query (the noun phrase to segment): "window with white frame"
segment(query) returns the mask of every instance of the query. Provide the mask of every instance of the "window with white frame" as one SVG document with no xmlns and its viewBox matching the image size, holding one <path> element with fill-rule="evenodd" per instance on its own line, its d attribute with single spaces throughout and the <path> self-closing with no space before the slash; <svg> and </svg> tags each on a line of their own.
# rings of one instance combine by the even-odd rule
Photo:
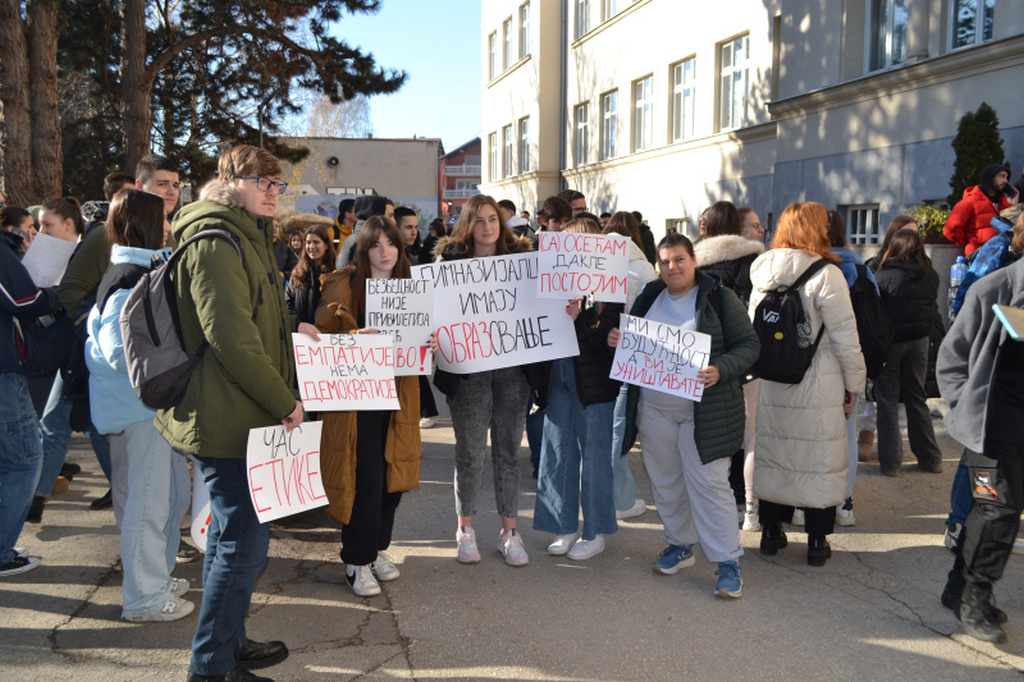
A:
<svg viewBox="0 0 1024 682">
<path fill-rule="evenodd" d="M 617 143 L 617 90 L 603 94 L 601 98 L 601 156 L 602 161 L 616 157 Z"/>
<path fill-rule="evenodd" d="M 635 152 L 653 148 L 653 75 L 636 81 L 633 86 L 634 95 L 633 148 Z"/>
<path fill-rule="evenodd" d="M 907 37 L 909 16 L 907 6 L 910 0 L 870 0 L 869 9 L 869 71 L 876 71 L 897 66 L 905 60 L 907 51 Z"/>
<path fill-rule="evenodd" d="M 519 173 L 524 174 L 530 172 L 530 120 L 528 116 L 520 119 L 518 123 L 519 137 Z"/>
<path fill-rule="evenodd" d="M 880 244 L 881 231 L 879 221 L 879 204 L 869 204 L 867 205 L 853 205 L 845 207 L 846 211 L 847 241 L 851 244 Z"/>
<path fill-rule="evenodd" d="M 489 136 L 489 158 L 488 177 L 491 182 L 496 181 L 500 177 L 498 173 L 498 149 L 497 134 L 492 132 Z"/>
<path fill-rule="evenodd" d="M 602 21 L 606 21 L 614 17 L 618 10 L 618 0 L 602 0 Z"/>
<path fill-rule="evenodd" d="M 513 157 L 513 151 L 514 141 L 512 127 L 513 126 L 509 125 L 502 128 L 502 145 L 503 149 L 502 156 L 502 177 L 510 177 L 514 174 Z"/>
<path fill-rule="evenodd" d="M 995 0 L 950 0 L 951 49 L 955 49 L 975 45 L 992 39 Z"/>
<path fill-rule="evenodd" d="M 720 62 L 721 84 L 719 108 L 720 114 L 720 130 L 739 129 L 747 124 L 747 113 L 749 93 L 749 63 L 750 59 L 749 36 L 744 36 L 727 42 L 720 46 Z"/>
<path fill-rule="evenodd" d="M 510 17 L 504 21 L 502 26 L 503 44 L 503 57 L 502 66 L 503 70 L 507 70 L 514 62 L 512 45 L 513 37 L 513 25 L 512 18 Z"/>
<path fill-rule="evenodd" d="M 575 19 L 575 38 L 578 39 L 584 35 L 589 31 L 589 0 L 576 0 Z"/>
<path fill-rule="evenodd" d="M 574 148 L 574 165 L 579 166 L 588 162 L 589 135 L 588 110 L 588 103 L 584 103 L 575 107 L 574 112 L 575 129 Z"/>
<path fill-rule="evenodd" d="M 488 71 L 489 80 L 493 80 L 497 75 L 497 44 L 496 46 L 497 36 L 496 32 L 492 32 L 488 37 L 489 62 Z"/>
<path fill-rule="evenodd" d="M 692 138 L 694 131 L 695 63 L 695 58 L 690 58 L 672 66 L 673 97 L 672 104 L 673 126 L 672 131 L 673 141 L 679 141 Z"/>
<path fill-rule="evenodd" d="M 522 59 L 530 54 L 530 3 L 528 2 L 519 7 L 519 58 Z"/>
</svg>

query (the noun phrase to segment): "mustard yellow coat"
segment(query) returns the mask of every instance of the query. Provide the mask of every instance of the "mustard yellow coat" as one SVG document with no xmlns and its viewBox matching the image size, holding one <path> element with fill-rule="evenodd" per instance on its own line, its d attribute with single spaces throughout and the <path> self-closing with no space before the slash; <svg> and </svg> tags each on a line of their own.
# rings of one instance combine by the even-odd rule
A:
<svg viewBox="0 0 1024 682">
<path fill-rule="evenodd" d="M 321 416 L 324 424 L 321 446 L 321 466 L 324 485 L 329 501 L 327 512 L 344 524 L 349 523 L 356 490 L 356 472 L 357 412 L 344 412 L 323 412 Z M 387 492 L 405 492 L 418 486 L 421 455 L 419 381 L 417 376 L 402 376 L 395 379 L 401 409 L 393 412 L 386 436 L 385 457 L 388 464 L 387 477 Z M 353 271 L 348 268 L 328 274 L 323 280 L 320 302 L 315 315 L 315 325 L 321 333 L 353 333 L 359 327 L 351 309 L 351 280 Z"/>
</svg>

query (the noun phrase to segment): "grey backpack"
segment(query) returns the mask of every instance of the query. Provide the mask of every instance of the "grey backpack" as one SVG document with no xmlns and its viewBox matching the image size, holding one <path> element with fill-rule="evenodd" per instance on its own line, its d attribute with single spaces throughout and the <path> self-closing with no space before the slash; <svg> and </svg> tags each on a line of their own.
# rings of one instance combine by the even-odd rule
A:
<svg viewBox="0 0 1024 682">
<path fill-rule="evenodd" d="M 177 297 L 173 280 L 174 267 L 189 245 L 203 238 L 220 238 L 230 242 L 244 263 L 241 250 L 234 236 L 225 230 L 209 229 L 198 232 L 181 244 L 168 260 L 143 276 L 133 288 L 120 314 L 120 320 L 127 371 L 132 386 L 142 403 L 152 409 L 168 409 L 177 406 L 185 395 L 193 370 L 199 362 L 207 345 L 205 340 L 194 356 L 186 352 L 181 329 Z"/>
</svg>

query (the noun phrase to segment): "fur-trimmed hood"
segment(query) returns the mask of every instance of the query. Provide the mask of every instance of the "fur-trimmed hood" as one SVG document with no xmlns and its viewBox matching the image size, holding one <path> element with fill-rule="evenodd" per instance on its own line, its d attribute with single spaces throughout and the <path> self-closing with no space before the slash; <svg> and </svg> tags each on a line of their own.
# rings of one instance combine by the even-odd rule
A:
<svg viewBox="0 0 1024 682">
<path fill-rule="evenodd" d="M 762 242 L 755 241 L 736 235 L 722 235 L 713 237 L 707 237 L 694 244 L 694 250 L 697 267 L 701 267 L 727 261 L 739 259 L 751 255 L 761 255 L 765 251 Z"/>
<path fill-rule="evenodd" d="M 435 260 L 447 260 L 471 257 L 462 251 L 460 242 L 450 235 L 448 235 L 439 239 L 434 249 Z M 533 250 L 532 242 L 527 237 L 520 237 L 513 235 L 511 240 L 506 244 L 511 248 L 507 249 L 509 254 L 527 252 Z"/>
<path fill-rule="evenodd" d="M 201 189 L 199 195 L 199 201 L 209 201 L 220 205 L 244 210 L 245 206 L 243 198 L 236 188 L 229 184 L 222 182 L 218 179 L 214 179 L 205 184 Z"/>
</svg>

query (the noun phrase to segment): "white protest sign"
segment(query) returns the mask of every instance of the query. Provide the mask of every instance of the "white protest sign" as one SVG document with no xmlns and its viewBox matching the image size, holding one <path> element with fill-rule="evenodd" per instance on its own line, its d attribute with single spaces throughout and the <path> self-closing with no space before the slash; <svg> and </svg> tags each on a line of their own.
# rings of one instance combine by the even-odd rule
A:
<svg viewBox="0 0 1024 682">
<path fill-rule="evenodd" d="M 281 425 L 250 430 L 247 446 L 247 474 L 250 496 L 261 524 L 329 504 L 320 472 L 320 449 L 322 422 L 305 422 L 288 431 Z"/>
<path fill-rule="evenodd" d="M 37 233 L 21 262 L 29 273 L 37 287 L 51 287 L 59 284 L 68 263 L 78 243 L 62 240 L 43 233 Z"/>
<path fill-rule="evenodd" d="M 190 533 L 194 542 L 201 551 L 205 552 L 207 543 L 208 531 L 211 519 L 209 494 L 199 466 L 193 463 L 193 476 L 192 485 L 193 491 L 191 509 L 191 521 Z"/>
<path fill-rule="evenodd" d="M 626 303 L 627 299 L 628 271 L 630 248 L 630 239 L 618 234 L 604 235 L 560 232 L 539 232 L 538 237 L 538 250 L 540 275 L 539 284 L 539 297 L 563 300 L 593 294 L 597 301 Z"/>
<path fill-rule="evenodd" d="M 365 326 L 385 333 L 393 339 L 395 350 L 395 375 L 429 375 L 432 370 L 432 355 L 429 350 L 428 341 L 433 330 L 432 323 L 434 300 L 433 283 L 426 280 L 369 278 L 366 282 Z"/>
<path fill-rule="evenodd" d="M 319 341 L 315 341 L 309 336 L 297 333 L 292 335 L 300 394 L 305 409 L 315 411 L 400 410 L 394 374 L 395 356 L 392 339 L 386 334 L 322 334 Z"/>
<path fill-rule="evenodd" d="M 711 347 L 711 335 L 645 319 L 623 314 L 620 320 L 621 339 L 615 352 L 610 378 L 664 393 L 700 402 L 704 390 L 703 382 L 697 379 L 697 373 L 708 365 Z"/>
<path fill-rule="evenodd" d="M 444 261 L 412 268 L 412 277 L 433 282 L 435 293 L 434 326 L 439 348 L 436 360 L 440 369 L 462 374 L 514 366 L 579 355 L 579 351 L 573 322 L 565 310 L 568 300 L 538 299 L 538 261 L 536 252 L 522 254 Z"/>
</svg>

